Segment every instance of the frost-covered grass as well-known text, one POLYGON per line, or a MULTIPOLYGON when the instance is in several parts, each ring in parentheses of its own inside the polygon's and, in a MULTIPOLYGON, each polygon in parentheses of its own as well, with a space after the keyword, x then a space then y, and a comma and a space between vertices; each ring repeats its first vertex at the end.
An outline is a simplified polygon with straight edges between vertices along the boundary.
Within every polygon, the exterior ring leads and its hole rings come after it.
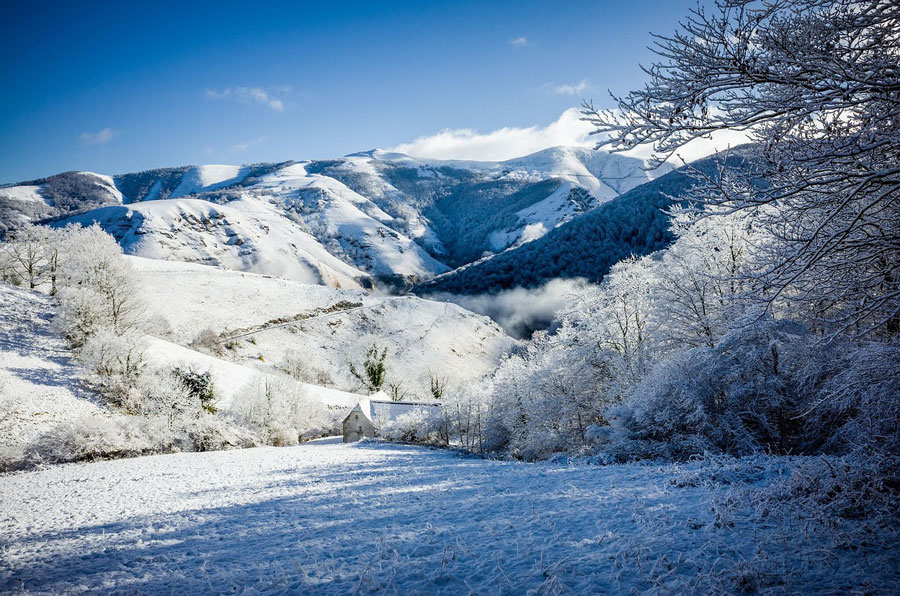
POLYGON ((695 463, 682 466, 639 464, 600 467, 559 463, 526 464, 459 457, 451 452, 379 443, 344 445, 333 439, 289 448, 263 448, 229 452, 191 453, 65 466, 0 476, 0 553, 0 591, 23 590, 29 594, 83 593, 201 594, 206 593, 424 594, 777 593, 831 594, 860 592, 889 594, 896 587, 897 545, 860 544, 854 549, 831 550, 814 529, 764 517, 734 499, 739 487, 767 485, 786 473, 787 460, 778 458, 695 463))

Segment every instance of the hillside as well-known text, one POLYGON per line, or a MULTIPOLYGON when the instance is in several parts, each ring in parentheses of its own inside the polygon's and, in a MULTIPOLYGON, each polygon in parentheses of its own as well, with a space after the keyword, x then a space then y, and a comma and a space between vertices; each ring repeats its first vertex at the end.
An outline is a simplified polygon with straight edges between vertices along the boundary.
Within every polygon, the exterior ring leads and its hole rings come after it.
MULTIPOLYGON (((20 457, 19 451, 38 437, 61 423, 89 419, 107 419, 114 413, 86 384, 87 372, 75 359, 65 340, 59 336, 52 324, 56 311, 55 301, 50 297, 0 283, 0 465, 4 457, 20 457)), ((147 335, 142 345, 148 362, 163 368, 181 367, 211 374, 218 409, 228 412, 243 398, 243 393, 260 374, 271 371, 270 367, 260 362, 231 362, 198 352, 178 343, 147 335)), ((297 381, 304 394, 331 409, 343 410, 356 404, 358 395, 297 381)), ((253 291, 252 277, 245 289, 253 291)), ((318 286, 306 286, 313 289, 327 290, 318 286)))
POLYGON ((3 457, 2 451, 22 446, 53 425, 73 417, 100 415, 107 409, 80 384, 82 373, 65 341, 56 334, 51 325, 55 310, 53 300, 46 296, 0 283, 0 461, 3 457))
MULTIPOLYGON (((556 278, 582 278, 595 282, 601 281, 612 265, 630 256, 643 256, 667 247, 674 239, 669 229, 669 217, 666 210, 680 204, 679 198, 699 181, 693 170, 709 175, 716 171, 720 164, 717 157, 701 160, 636 187, 592 210, 557 227, 538 239, 439 276, 418 286, 415 291, 422 295, 439 292, 459 294, 479 294, 517 287, 536 287, 556 278)), ((747 167, 750 149, 744 149, 733 153, 727 162, 729 167, 747 167)))
POLYGON ((570 147, 557 147, 505 162, 479 162, 418 159, 376 150, 333 160, 260 164, 249 166, 211 165, 168 168, 110 177, 86 172, 72 172, 0 188, 0 234, 28 221, 86 224, 95 221, 118 239, 128 254, 152 258, 210 264, 230 269, 275 275, 304 282, 354 288, 378 286, 403 289, 484 257, 528 242, 664 172, 646 172, 640 159, 570 147))
POLYGON ((506 352, 518 344, 491 320, 453 305, 414 297, 376 297, 360 291, 340 290, 275 278, 196 265, 135 258, 129 259, 143 281, 143 298, 158 319, 159 333, 174 343, 189 345, 205 328, 222 337, 224 359, 256 369, 304 369, 312 380, 327 380, 332 386, 346 390, 358 390, 358 382, 349 375, 349 362, 360 363, 365 349, 372 341, 388 349, 388 382, 402 382, 405 390, 420 396, 427 392, 429 374, 444 376, 454 383, 472 382, 489 373, 506 352))

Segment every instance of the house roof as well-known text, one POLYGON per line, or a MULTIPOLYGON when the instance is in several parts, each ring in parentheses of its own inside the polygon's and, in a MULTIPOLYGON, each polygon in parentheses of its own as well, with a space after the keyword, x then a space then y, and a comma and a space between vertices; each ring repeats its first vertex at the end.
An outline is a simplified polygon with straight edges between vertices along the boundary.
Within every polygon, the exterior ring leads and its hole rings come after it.
POLYGON ((389 399, 387 395, 383 392, 379 392, 371 396, 362 397, 353 411, 359 410, 366 416, 372 424, 381 424, 394 420, 404 414, 420 409, 427 408, 440 407, 439 403, 430 402, 396 401, 389 399))

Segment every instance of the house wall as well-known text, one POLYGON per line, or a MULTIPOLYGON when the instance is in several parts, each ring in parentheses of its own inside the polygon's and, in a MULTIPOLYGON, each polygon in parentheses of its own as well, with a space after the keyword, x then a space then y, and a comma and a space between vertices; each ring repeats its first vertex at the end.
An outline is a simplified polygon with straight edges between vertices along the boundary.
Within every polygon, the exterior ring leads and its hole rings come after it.
POLYGON ((343 422, 343 443, 354 442, 366 438, 375 438, 375 429, 367 417, 357 410, 352 410, 343 422))

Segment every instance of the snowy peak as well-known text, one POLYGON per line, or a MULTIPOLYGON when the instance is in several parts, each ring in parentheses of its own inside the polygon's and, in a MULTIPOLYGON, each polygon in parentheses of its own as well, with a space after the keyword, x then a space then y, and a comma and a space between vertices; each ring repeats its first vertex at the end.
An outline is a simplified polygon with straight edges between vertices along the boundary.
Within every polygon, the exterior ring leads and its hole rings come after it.
POLYGON ((111 177, 87 172, 72 172, 0 190, 0 224, 9 227, 51 218, 98 223, 119 238, 128 253, 162 259, 207 263, 229 268, 288 277, 305 282, 334 283, 350 288, 378 284, 404 289, 480 259, 527 243, 662 173, 647 171, 641 159, 574 147, 555 147, 503 162, 421 159, 378 149, 355 153, 339 159, 246 165, 206 165, 156 169, 111 177), (227 227, 213 213, 229 213, 227 227), (131 209, 109 209, 126 204, 131 209))
POLYGON ((180 183, 171 194, 171 198, 175 198, 209 191, 233 185, 243 181, 249 173, 250 168, 246 166, 220 165, 206 165, 192 168, 185 173, 180 183))
POLYGON ((668 165, 648 172, 646 162, 636 158, 578 147, 556 146, 527 156, 506 161, 501 163, 502 167, 509 170, 511 175, 516 172, 522 172, 531 176, 548 176, 561 178, 587 190, 601 202, 605 202, 635 187, 670 171, 672 167, 668 165))

